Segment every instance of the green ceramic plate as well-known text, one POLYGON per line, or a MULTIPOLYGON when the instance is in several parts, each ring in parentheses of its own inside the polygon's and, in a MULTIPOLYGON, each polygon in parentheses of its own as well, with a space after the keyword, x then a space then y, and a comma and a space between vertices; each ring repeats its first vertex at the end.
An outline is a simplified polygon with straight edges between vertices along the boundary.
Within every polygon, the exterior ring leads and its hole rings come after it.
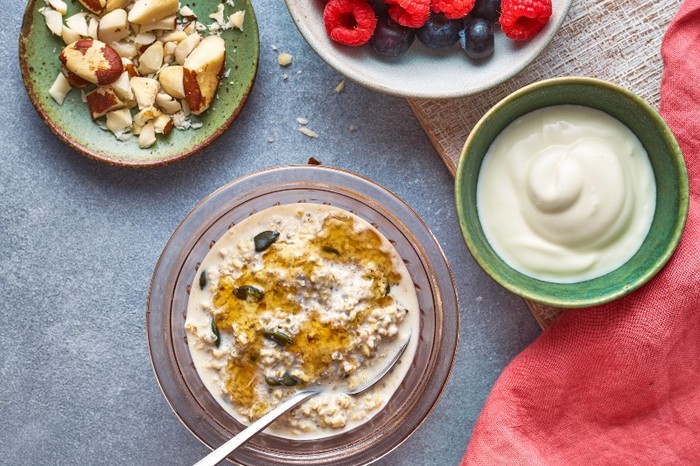
MULTIPOLYGON (((58 137, 81 154, 109 164, 136 167, 157 166, 183 159, 203 148, 225 131, 242 109, 252 88, 257 70, 259 54, 258 26, 250 0, 234 0, 234 7, 226 5, 225 15, 245 9, 245 20, 242 32, 236 29, 226 31, 222 34, 227 48, 225 69, 231 69, 229 77, 221 80, 216 102, 199 118, 204 125, 196 130, 180 131, 174 130, 166 137, 160 136, 152 148, 140 149, 134 138, 125 142, 118 141, 111 133, 102 129, 92 121, 79 91, 72 90, 60 107, 47 92, 60 70, 58 55, 65 45, 60 38, 51 34, 39 9, 45 5, 44 0, 29 0, 25 13, 19 41, 19 54, 22 76, 31 101, 40 116, 58 137)), ((210 24, 209 14, 215 11, 221 0, 182 0, 181 5, 189 4, 204 24, 210 24)), ((65 17, 83 10, 78 1, 68 2, 68 13, 65 17)))
POLYGON ((456 176, 455 194, 459 221, 463 236, 474 259, 493 279, 512 292, 529 300, 558 307, 582 307, 600 304, 614 300, 641 286, 653 277, 669 260, 677 245, 684 227, 688 208, 688 178, 682 154, 673 134, 664 121, 650 105, 632 93, 613 84, 596 79, 571 77, 541 81, 525 87, 510 95, 494 106, 477 124, 468 138, 462 152, 456 176), (583 105, 603 111, 618 119, 634 132, 647 150, 654 172, 657 191, 656 209, 650 231, 637 253, 621 267, 601 277, 577 283, 564 284, 541 281, 515 271, 498 256, 487 241, 479 221, 476 206, 476 186, 483 156, 499 132, 517 118, 539 108, 561 104, 583 105))

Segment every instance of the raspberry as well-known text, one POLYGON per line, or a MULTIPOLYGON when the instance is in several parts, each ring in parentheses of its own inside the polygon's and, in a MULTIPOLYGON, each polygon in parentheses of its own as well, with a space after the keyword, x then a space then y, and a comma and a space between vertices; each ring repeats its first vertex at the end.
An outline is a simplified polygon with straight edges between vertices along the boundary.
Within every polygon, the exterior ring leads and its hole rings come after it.
POLYGON ((400 25, 411 28, 419 28, 426 22, 430 15, 430 0, 385 0, 385 3, 390 4, 388 12, 391 19, 400 25))
POLYGON ((442 13, 447 19, 459 19, 463 18, 471 11, 474 6, 475 0, 431 0, 431 8, 434 13, 442 13))
POLYGON ((377 21, 375 13, 370 4, 365 0, 330 0, 326 5, 324 9, 324 22, 327 33, 332 40, 350 46, 358 46, 367 43, 374 33, 377 21))
POLYGON ((501 14, 499 20, 502 30, 507 37, 513 40, 522 41, 531 39, 540 32, 548 21, 552 13, 552 7, 551 0, 502 0, 501 9, 501 14))

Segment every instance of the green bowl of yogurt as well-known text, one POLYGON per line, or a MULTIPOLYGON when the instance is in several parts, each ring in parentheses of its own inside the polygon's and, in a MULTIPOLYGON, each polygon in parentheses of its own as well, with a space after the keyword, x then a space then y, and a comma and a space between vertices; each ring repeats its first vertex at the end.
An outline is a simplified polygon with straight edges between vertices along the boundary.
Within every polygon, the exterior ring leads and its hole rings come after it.
POLYGON ((456 176, 455 197, 460 227, 470 253, 487 274, 508 290, 531 301, 557 307, 585 307, 604 303, 620 298, 649 281, 667 262, 676 248, 685 224, 688 207, 688 179, 682 153, 670 129, 653 107, 631 92, 608 82, 586 77, 567 77, 540 81, 523 88, 506 97, 485 114, 470 133, 462 152, 456 176))

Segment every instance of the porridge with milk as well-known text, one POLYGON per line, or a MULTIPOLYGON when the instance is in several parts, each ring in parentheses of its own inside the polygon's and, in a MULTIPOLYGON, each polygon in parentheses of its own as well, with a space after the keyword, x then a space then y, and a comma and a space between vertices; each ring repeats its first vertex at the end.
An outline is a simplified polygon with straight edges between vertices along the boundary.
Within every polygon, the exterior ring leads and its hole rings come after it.
POLYGON ((313 204, 292 204, 270 208, 249 217, 232 228, 213 246, 200 267, 192 286, 185 324, 190 352, 203 383, 223 408, 241 422, 247 424, 259 418, 301 388, 320 385, 326 390, 279 419, 267 431, 282 437, 306 438, 323 437, 349 430, 371 418, 387 403, 405 375, 415 352, 417 338, 412 338, 405 353, 389 375, 369 391, 352 397, 345 392, 360 385, 385 366, 411 333, 418 335, 418 307, 415 288, 403 261, 388 240, 364 220, 339 208, 313 204))

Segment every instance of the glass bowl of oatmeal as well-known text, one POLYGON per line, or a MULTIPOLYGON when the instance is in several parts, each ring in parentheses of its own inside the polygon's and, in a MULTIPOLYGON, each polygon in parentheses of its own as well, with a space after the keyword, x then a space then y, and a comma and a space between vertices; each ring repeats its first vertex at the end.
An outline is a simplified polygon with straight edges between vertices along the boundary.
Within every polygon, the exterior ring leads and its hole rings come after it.
POLYGON ((163 393, 180 420, 206 445, 216 448, 299 388, 320 385, 327 389, 272 425, 229 457, 238 464, 368 464, 394 449, 417 428, 436 403, 450 374, 458 341, 458 305, 451 272, 437 241, 416 213, 393 194, 366 179, 341 170, 317 166, 287 166, 250 174, 217 190, 196 206, 176 229, 158 261, 149 290, 146 323, 151 361, 163 393), (396 367, 372 390, 355 398, 344 394, 381 368, 410 334, 412 342, 396 367))

